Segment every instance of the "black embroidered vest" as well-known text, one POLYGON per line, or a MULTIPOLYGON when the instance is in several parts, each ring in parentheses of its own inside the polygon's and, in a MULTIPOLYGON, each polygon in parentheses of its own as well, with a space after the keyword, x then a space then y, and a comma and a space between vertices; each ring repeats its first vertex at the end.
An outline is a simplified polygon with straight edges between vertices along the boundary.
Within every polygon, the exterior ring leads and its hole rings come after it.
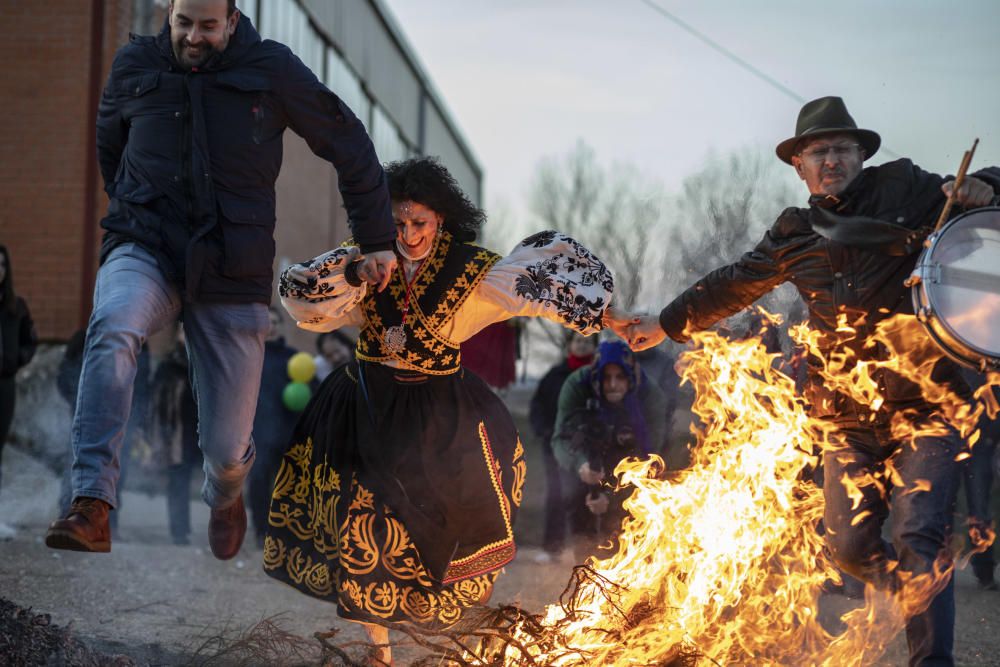
POLYGON ((358 338, 356 353, 358 359, 382 364, 394 359, 402 368, 426 374, 445 375, 460 370, 460 343, 446 339, 442 332, 463 303, 500 258, 497 254, 480 247, 455 241, 451 234, 443 231, 436 239, 433 247, 412 282, 409 311, 404 326, 406 339, 403 350, 394 353, 385 343, 386 330, 400 324, 406 300, 406 286, 402 268, 398 268, 385 291, 379 293, 371 289, 360 305, 365 319, 358 338))

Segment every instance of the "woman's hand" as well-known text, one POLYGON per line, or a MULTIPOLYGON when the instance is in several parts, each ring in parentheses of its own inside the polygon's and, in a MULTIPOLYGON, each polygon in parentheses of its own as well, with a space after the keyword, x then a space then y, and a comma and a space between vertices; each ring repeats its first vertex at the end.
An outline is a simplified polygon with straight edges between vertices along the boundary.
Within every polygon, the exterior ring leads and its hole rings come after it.
POLYGON ((604 472, 602 468, 595 470, 590 467, 589 463, 585 461, 581 465, 578 470, 578 473, 582 482, 588 485, 596 485, 601 483, 604 478, 604 472))
POLYGON ((629 326, 639 322, 639 317, 625 311, 617 309, 613 306, 609 306, 605 312, 602 321, 604 326, 611 329, 616 335, 623 339, 627 340, 626 334, 629 326))
POLYGON ((659 315, 646 315, 637 318, 635 323, 628 325, 624 337, 633 351, 642 351, 657 346, 665 340, 667 335, 660 324, 659 315))
POLYGON ((395 253, 391 250, 385 250, 370 253, 361 257, 357 270, 357 274, 360 279, 377 288, 379 292, 383 291, 387 286, 396 267, 397 260, 395 253))
POLYGON ((607 513, 610 503, 610 499, 606 493, 596 493, 598 494, 588 495, 585 501, 587 508, 592 514, 601 515, 607 513))

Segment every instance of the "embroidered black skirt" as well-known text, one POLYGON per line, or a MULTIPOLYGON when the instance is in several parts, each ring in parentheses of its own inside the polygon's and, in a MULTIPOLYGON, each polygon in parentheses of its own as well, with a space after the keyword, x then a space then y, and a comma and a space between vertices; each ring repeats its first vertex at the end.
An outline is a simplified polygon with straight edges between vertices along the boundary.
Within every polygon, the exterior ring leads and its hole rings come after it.
POLYGON ((429 376, 368 363, 352 363, 335 370, 319 388, 299 421, 293 440, 284 455, 272 495, 264 557, 265 573, 314 597, 336 603, 340 617, 384 624, 407 622, 446 628, 459 620, 464 609, 487 597, 501 568, 514 558, 513 528, 525 474, 523 450, 511 418, 502 401, 475 375, 463 370, 450 375, 429 376))

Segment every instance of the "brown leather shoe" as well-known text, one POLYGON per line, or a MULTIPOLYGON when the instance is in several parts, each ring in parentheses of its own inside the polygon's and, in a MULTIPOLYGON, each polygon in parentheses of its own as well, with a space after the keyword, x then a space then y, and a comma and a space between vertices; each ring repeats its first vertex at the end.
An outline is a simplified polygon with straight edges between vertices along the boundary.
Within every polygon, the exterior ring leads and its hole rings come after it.
POLYGON ((110 505, 102 500, 88 497, 77 497, 73 502, 66 517, 53 522, 45 535, 45 543, 49 548, 89 552, 107 553, 111 551, 111 534, 108 516, 110 505))
POLYGON ((210 516, 209 529, 209 542, 213 555, 220 560, 227 560, 233 558, 240 550, 247 528, 247 516, 241 494, 236 501, 230 507, 219 510, 213 509, 210 516))

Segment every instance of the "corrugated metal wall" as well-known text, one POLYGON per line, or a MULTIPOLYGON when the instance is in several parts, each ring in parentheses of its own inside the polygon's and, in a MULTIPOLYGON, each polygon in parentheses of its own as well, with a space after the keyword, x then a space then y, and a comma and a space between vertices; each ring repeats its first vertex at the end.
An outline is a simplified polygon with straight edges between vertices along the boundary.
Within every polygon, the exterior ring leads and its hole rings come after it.
MULTIPOLYGON (((431 89, 426 74, 421 76, 413 54, 398 41, 403 38, 389 16, 379 13, 385 10, 371 0, 299 0, 304 7, 360 79, 375 105, 375 116, 380 110, 393 122, 406 144, 419 153, 439 156, 473 200, 479 203, 481 196, 482 171, 471 150, 443 108, 443 103, 431 89)), ((275 0, 257 0, 262 4, 275 0)))

